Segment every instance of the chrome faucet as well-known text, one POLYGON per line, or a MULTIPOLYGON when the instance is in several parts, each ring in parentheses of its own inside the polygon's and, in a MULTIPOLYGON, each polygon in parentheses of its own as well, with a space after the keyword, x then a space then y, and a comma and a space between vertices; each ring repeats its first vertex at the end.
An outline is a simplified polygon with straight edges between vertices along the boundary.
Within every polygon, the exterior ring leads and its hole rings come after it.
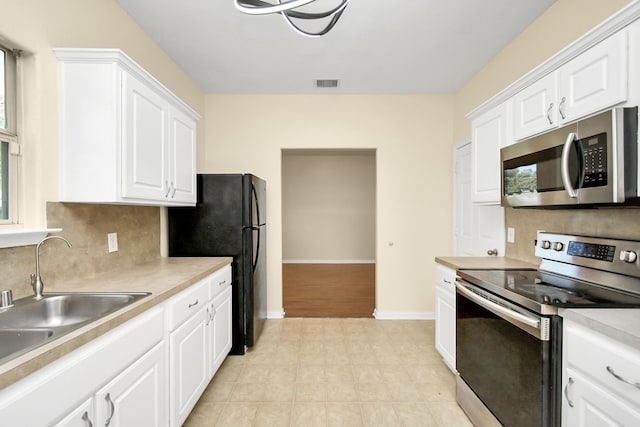
POLYGON ((35 250, 36 264, 36 270, 35 274, 31 274, 31 284, 34 291, 34 299, 38 300, 43 298, 44 283, 42 281, 40 273, 39 256, 39 250, 41 245, 46 241, 52 239, 60 239, 66 242, 69 248, 71 246, 70 242, 64 238, 60 236, 49 236, 41 240, 37 245, 35 250))

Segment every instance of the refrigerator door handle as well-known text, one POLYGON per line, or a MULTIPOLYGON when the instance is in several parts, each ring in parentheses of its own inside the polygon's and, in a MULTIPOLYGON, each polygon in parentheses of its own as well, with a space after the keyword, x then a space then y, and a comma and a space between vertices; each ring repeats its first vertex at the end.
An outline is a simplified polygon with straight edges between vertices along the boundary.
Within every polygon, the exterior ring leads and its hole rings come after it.
POLYGON ((252 261, 252 271, 255 272, 255 269, 256 270, 260 252, 261 240, 261 227, 257 226, 253 226, 252 225, 251 230, 259 232, 258 233, 256 251, 254 259, 252 261))

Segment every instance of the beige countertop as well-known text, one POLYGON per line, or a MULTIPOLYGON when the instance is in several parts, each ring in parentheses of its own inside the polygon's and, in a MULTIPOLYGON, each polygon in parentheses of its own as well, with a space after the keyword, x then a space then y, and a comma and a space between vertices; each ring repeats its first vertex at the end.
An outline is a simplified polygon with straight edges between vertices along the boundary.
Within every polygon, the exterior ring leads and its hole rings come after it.
POLYGON ((233 261, 229 256, 220 258, 162 258, 130 268, 105 273, 92 277, 66 282, 64 287, 48 286, 44 293, 67 292, 149 292, 151 295, 76 330, 5 363, 0 366, 0 390, 107 332, 139 314, 157 305, 233 261))
POLYGON ((436 257, 435 262, 456 270, 473 269, 537 269, 537 265, 514 259, 506 257, 498 257, 489 256, 485 257, 436 257))
POLYGON ((640 309, 560 309, 559 314, 564 318, 572 320, 585 326, 619 341, 630 346, 640 350, 640 309))

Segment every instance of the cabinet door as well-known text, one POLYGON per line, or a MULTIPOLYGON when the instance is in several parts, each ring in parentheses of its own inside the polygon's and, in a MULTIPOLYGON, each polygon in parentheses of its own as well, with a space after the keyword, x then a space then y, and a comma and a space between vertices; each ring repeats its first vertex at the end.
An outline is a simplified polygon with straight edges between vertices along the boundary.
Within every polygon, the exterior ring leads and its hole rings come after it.
POLYGON ((556 97, 557 95, 557 73, 553 72, 524 89, 514 96, 513 101, 514 129, 514 138, 518 140, 546 131, 558 125, 556 97))
POLYGON ((208 319, 209 311, 202 308, 200 311, 175 330, 170 336, 170 413, 171 426, 180 426, 185 420, 209 382, 208 369, 209 329, 206 324, 208 319))
POLYGON ((455 367, 456 357, 456 318, 455 293, 451 294, 453 289, 447 289, 442 286, 436 286, 436 348, 442 356, 445 363, 455 374, 456 370, 455 367))
POLYGON ((168 397, 166 383, 167 379, 166 344, 162 341, 145 354, 132 365, 120 374, 95 394, 97 425, 112 426, 136 426, 151 425, 155 426, 168 425, 168 414, 167 409, 168 397))
POLYGON ((167 175, 166 160, 168 149, 168 102, 160 95, 149 87, 125 72, 123 76, 124 94, 123 128, 122 167, 122 197, 127 198, 132 198, 156 200, 164 200, 168 192, 169 179, 167 175))
POLYGON ((626 100, 627 92, 627 32, 623 29, 580 55, 559 69, 559 118, 561 123, 568 122, 587 115, 607 108, 626 100))
POLYGON ((490 204, 500 204, 500 148, 509 143, 508 132, 510 128, 508 123, 509 103, 503 103, 472 121, 472 191, 471 198, 473 203, 490 204))
POLYGON ((168 198, 173 202, 177 202, 196 203, 196 122, 185 114, 175 108, 171 108, 169 122, 170 129, 169 142, 169 184, 170 192, 168 198))
POLYGON ((62 420, 54 424, 54 427, 92 427, 96 425, 93 407, 93 397, 91 397, 71 412, 62 420))
POLYGON ((232 293, 229 285, 223 292, 214 299, 213 304, 213 315, 211 348, 211 352, 209 376, 212 377, 221 365, 232 347, 231 322, 232 311, 231 298, 232 293))
POLYGON ((609 427, 636 426, 640 425, 640 408, 630 406, 610 393, 603 387, 596 383, 591 381, 578 372, 567 368, 563 385, 562 422, 562 427, 583 427, 588 426, 609 427))

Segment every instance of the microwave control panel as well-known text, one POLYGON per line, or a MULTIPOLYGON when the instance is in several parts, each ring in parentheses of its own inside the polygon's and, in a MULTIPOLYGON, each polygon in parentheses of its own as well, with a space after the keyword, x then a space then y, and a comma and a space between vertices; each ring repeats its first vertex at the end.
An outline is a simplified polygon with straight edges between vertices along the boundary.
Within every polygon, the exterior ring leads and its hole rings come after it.
POLYGON ((607 149, 606 132, 596 135, 581 139, 578 142, 582 154, 583 170, 582 182, 580 186, 582 188, 605 186, 607 185, 607 149))

